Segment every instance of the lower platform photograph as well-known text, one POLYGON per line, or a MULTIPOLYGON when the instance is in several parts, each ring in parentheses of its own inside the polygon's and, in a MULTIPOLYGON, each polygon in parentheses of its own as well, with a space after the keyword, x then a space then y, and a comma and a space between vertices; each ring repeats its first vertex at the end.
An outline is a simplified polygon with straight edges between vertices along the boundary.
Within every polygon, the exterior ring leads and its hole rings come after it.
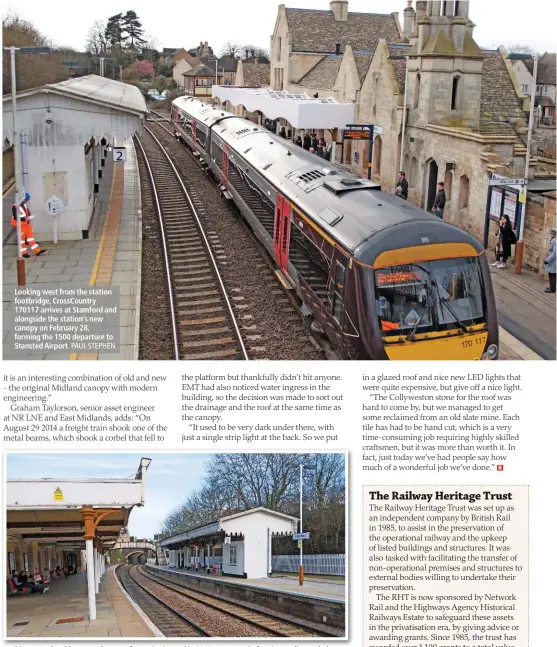
POLYGON ((65 453, 61 456, 13 452, 5 455, 6 555, 7 586, 5 640, 21 642, 27 639, 162 638, 229 638, 346 640, 347 455, 343 453, 152 453, 150 458, 131 453, 91 454, 65 453))

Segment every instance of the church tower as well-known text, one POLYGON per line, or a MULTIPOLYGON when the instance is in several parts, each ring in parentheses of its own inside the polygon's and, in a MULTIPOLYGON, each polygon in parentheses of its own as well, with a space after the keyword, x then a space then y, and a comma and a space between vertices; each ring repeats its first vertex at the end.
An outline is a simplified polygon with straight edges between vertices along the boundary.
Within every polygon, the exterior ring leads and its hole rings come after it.
POLYGON ((469 18, 469 1, 428 1, 416 2, 416 28, 413 34, 418 37, 409 53, 408 67, 410 120, 416 124, 478 129, 480 120, 481 80, 483 57, 480 49, 473 37, 474 24, 469 18))

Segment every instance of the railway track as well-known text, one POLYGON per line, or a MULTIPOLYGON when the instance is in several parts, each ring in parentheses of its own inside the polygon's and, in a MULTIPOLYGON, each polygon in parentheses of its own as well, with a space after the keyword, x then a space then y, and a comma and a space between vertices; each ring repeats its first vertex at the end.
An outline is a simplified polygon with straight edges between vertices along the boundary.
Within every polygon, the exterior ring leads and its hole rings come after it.
POLYGON ((150 619, 161 631, 167 637, 200 637, 209 635, 200 627, 167 604, 164 600, 133 579, 128 566, 119 566, 117 576, 125 589, 133 600, 137 603, 150 619))
POLYGON ((193 201, 174 164, 152 129, 146 126, 147 137, 140 140, 136 136, 136 145, 142 155, 142 186, 149 185, 158 217, 160 228, 169 305, 170 322, 174 360, 190 360, 249 359, 240 324, 233 303, 235 296, 229 297, 217 266, 218 242, 210 232, 205 232, 193 201))
POLYGON ((221 254, 216 257, 224 283, 235 298, 234 303, 240 311, 240 320, 246 333, 248 351, 251 359, 294 359, 299 360, 338 359, 326 340, 316 339, 305 326, 300 311, 300 305, 293 292, 285 289, 277 277, 275 265, 240 213, 224 200, 213 180, 185 146, 176 140, 170 119, 166 115, 151 110, 152 117, 148 120, 150 128, 154 130, 172 158, 194 203, 205 228, 211 231, 218 243, 221 254))
POLYGON ((151 573, 146 573, 142 568, 137 569, 147 578, 165 586, 189 599, 194 600, 228 615, 248 623, 253 626, 278 637, 313 638, 329 634, 310 630, 303 625, 292 620, 286 621, 270 613, 254 610, 241 603, 228 601, 219 596, 195 591, 171 582, 162 577, 155 576, 151 573))

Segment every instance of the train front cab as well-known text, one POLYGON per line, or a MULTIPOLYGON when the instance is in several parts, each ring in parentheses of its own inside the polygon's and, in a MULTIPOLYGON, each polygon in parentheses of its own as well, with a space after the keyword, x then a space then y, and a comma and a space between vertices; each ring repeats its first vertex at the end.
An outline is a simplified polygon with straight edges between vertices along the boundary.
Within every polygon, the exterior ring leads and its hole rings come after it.
POLYGON ((485 254, 466 243, 447 243, 391 250, 379 254, 373 265, 357 264, 357 279, 362 297, 360 316, 362 334, 371 357, 395 360, 496 360, 498 353, 498 328, 494 296, 485 254))

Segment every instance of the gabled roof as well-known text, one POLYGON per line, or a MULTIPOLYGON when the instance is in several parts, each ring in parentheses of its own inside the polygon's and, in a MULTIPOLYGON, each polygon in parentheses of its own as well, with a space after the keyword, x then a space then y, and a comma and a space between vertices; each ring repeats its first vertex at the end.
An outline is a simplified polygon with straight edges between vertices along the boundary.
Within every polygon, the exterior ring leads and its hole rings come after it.
POLYGON ((270 64, 257 63, 247 60, 242 62, 243 75, 244 83, 244 87, 253 88, 259 88, 270 85, 270 64))
POLYGON ((297 85, 305 87, 327 90, 332 90, 334 86, 342 61, 342 56, 332 56, 325 56, 298 81, 297 85))
POLYGON ((297 517, 294 517, 262 506, 260 507, 254 508, 241 512, 228 516, 220 518, 220 522, 225 521, 232 519, 246 516, 255 513, 263 512, 267 514, 287 519, 294 521, 297 521, 297 517))
POLYGON ((206 77, 215 77, 215 70, 208 67, 206 65, 200 64, 188 71, 183 74, 183 76, 206 77))
MULTIPOLYGON (((400 94, 403 94, 405 90, 406 72, 406 59, 390 59, 393 68, 400 94)), ((406 56, 410 51, 410 46, 403 48, 399 46, 389 44, 387 45, 389 56, 406 56)))
MULTIPOLYGON (((21 92, 16 95, 21 98, 40 93, 54 93, 94 102, 122 110, 142 114, 148 112, 145 100, 139 88, 129 84, 95 75, 74 78, 55 84, 49 84, 21 92)), ((9 95, 3 97, 4 102, 12 100, 9 95)))
POLYGON ((354 58, 359 77, 360 83, 362 85, 366 76, 372 61, 373 57, 373 52, 368 54, 354 54, 354 58))
POLYGON ((347 21, 336 21, 332 11, 286 8, 286 16, 292 40, 292 52, 308 52, 335 53, 337 43, 341 43, 341 52, 348 43, 355 50, 373 50, 379 38, 384 38, 390 42, 403 42, 394 16, 390 14, 363 13, 349 12, 347 21))
POLYGON ((515 135, 516 131, 513 125, 524 120, 524 114, 521 102, 517 94, 502 53, 498 50, 493 51, 483 51, 483 61, 480 111, 480 133, 488 135, 515 135))
POLYGON ((539 59, 538 63, 537 80, 537 85, 557 85, 557 78, 556 53, 544 53, 539 59))

